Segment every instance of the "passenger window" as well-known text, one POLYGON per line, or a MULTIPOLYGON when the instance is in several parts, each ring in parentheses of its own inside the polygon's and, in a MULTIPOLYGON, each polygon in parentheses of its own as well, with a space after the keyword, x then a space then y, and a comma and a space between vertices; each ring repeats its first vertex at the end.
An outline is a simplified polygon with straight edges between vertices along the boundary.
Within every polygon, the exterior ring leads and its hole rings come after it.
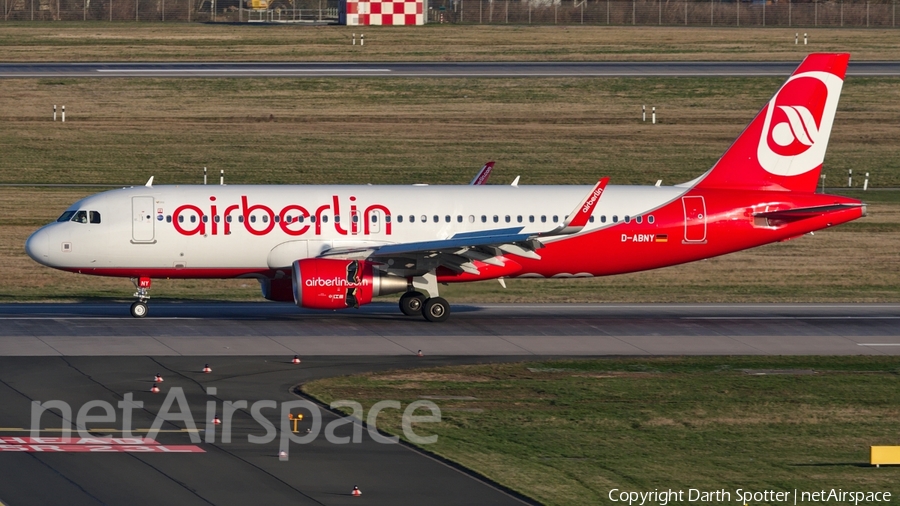
POLYGON ((183 223, 184 221, 184 217, 183 215, 179 215, 178 217, 178 221, 179 223, 183 223))
POLYGON ((302 215, 298 216, 297 220, 299 223, 303 223, 305 219, 306 218, 302 215))
POLYGON ((315 223, 317 219, 315 215, 309 217, 310 221, 310 223, 315 223))
POLYGON ((425 215, 421 215, 420 220, 423 223, 427 223, 427 216, 425 215))
POLYGON ((535 221, 535 217, 532 215, 529 216, 529 221, 530 223, 534 223, 535 221))
POLYGON ((190 217, 190 221, 191 223, 195 223, 197 221, 197 217, 195 215, 191 215, 190 217))
POLYGON ((648 218, 648 223, 653 224, 655 220, 653 215, 649 215, 648 218))
POLYGON ((450 223, 451 221, 451 217, 450 215, 446 215, 445 217, 445 221, 446 223, 450 223))
POLYGON ((612 217, 612 221, 613 223, 617 223, 618 222, 618 218, 617 215, 613 215, 612 217))
MULTIPOLYGON (((359 216, 358 214, 354 214, 351 219, 353 223, 358 223, 359 221, 359 216)), ((303 222, 303 218, 301 215, 299 218, 299 221, 303 222)))
POLYGON ((557 215, 554 215, 553 218, 553 222, 556 223, 559 221, 557 215))
POLYGON ((70 221, 75 214, 75 211, 65 211, 57 220, 57 222, 65 222, 70 221))
POLYGON ((523 218, 520 214, 518 217, 517 215, 517 221, 518 223, 522 223, 523 222, 523 218))
POLYGON ((594 222, 594 216, 590 216, 589 218, 589 222, 592 223, 594 222))
MULTIPOLYGON (((263 224, 264 223, 268 223, 268 216, 266 215, 261 216, 263 224)), ((205 215, 204 217, 204 222, 205 220, 205 215)))
POLYGON ((541 221, 542 223, 546 223, 547 220, 546 215, 542 215, 541 217, 541 221))
MULTIPOLYGON (((339 215, 335 215, 334 218, 335 223, 339 223, 341 217, 339 215)), ((276 216, 276 220, 277 222, 277 218, 276 216)))
POLYGON ((606 217, 605 215, 601 215, 600 219, 601 223, 606 223, 606 217))
POLYGON ((496 215, 493 216, 493 221, 494 223, 498 223, 499 221, 499 217, 496 215))
POLYGON ((241 214, 238 218, 238 222, 241 223, 245 222, 244 221, 244 216, 242 215, 241 214))
POLYGON ((642 222, 642 216, 637 216, 635 219, 638 224, 641 224, 642 222))
POLYGON ((481 218, 482 223, 486 223, 487 221, 487 217, 484 215, 482 215, 481 218))
POLYGON ((88 222, 87 213, 86 211, 77 211, 72 219, 72 221, 80 223, 86 223, 88 222))
MULTIPOLYGON (((255 223, 256 221, 256 216, 251 215, 250 217, 250 221, 251 223, 255 223)), ((193 222, 193 218, 192 216, 192 220, 193 222)))
POLYGON ((457 221, 458 223, 462 223, 463 221, 463 217, 462 215, 458 215, 457 217, 457 221))
MULTIPOLYGON (((214 221, 217 223, 221 222, 220 221, 220 217, 219 215, 215 215, 214 217, 214 221)), ((276 215, 276 222, 278 218, 276 215)))
MULTIPOLYGON (((326 215, 324 215, 320 218, 323 223, 327 223, 328 221, 328 216, 326 215)), ((375 221, 373 218, 373 222, 375 221)), ((374 219, 374 216, 373 217, 374 219)))
POLYGON ((373 223, 377 223, 378 219, 378 215, 377 214, 373 214, 371 217, 371 222, 373 223))
POLYGON ((231 223, 232 221, 232 217, 229 215, 225 217, 225 221, 228 223, 231 223))
POLYGON ((167 215, 166 217, 166 221, 167 223, 171 223, 172 222, 172 218, 171 215, 167 215))
MULTIPOLYGON (((391 215, 386 215, 385 217, 385 221, 386 223, 390 223, 391 221, 391 215)), ((338 216, 337 218, 339 218, 338 216)))
POLYGON ((414 223, 415 221, 415 217, 414 215, 410 215, 409 217, 409 221, 410 223, 414 223))
POLYGON ((626 215, 624 218, 625 223, 630 223, 631 219, 630 220, 630 216, 626 215))
POLYGON ((505 221, 506 223, 510 223, 511 221, 511 217, 508 215, 505 216, 505 221))
POLYGON ((99 212, 95 211, 91 211, 89 212, 90 222, 92 224, 100 224, 101 222, 101 216, 99 212))
POLYGON ((404 222, 403 221, 403 217, 402 215, 398 215, 397 220, 400 223, 404 222))
POLYGON ((208 217, 205 215, 204 214, 201 218, 202 222, 207 223, 208 221, 208 217))
POLYGON ((469 223, 473 223, 475 222, 475 218, 474 215, 469 215, 468 218, 469 223))

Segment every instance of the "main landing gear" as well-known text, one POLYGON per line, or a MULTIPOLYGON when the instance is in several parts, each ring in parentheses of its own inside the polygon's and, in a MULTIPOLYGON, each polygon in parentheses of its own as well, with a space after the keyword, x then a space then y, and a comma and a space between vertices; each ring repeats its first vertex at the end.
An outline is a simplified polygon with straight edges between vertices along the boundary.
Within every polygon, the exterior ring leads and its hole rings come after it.
POLYGON ((399 303, 400 310, 407 316, 414 316, 421 315, 429 322, 442 322, 448 319, 451 311, 448 301, 438 296, 436 277, 432 272, 420 277, 414 277, 411 281, 410 291, 408 291, 401 296, 399 303))
POLYGON ((136 291, 133 296, 139 299, 131 305, 130 310, 132 316, 136 318, 142 318, 146 316, 148 312, 149 289, 151 285, 151 281, 149 277, 142 277, 138 278, 132 278, 131 281, 135 285, 136 291))
POLYGON ((411 291, 405 293, 400 299, 399 304, 401 312, 408 316, 414 316, 421 315, 427 320, 433 322, 442 322, 448 319, 450 314, 450 306, 447 300, 440 297, 427 297, 419 291, 411 291))

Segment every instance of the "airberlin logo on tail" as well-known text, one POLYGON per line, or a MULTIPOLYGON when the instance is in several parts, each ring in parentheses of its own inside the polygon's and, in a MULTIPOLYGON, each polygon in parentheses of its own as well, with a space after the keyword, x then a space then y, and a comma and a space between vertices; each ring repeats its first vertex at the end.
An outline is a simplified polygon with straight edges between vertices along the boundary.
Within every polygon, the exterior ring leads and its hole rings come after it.
POLYGON ((776 124, 772 129, 771 137, 775 144, 780 148, 787 148, 797 144, 804 146, 803 151, 807 148, 813 146, 818 136, 819 129, 815 119, 809 109, 803 106, 777 106, 784 114, 787 118, 787 121, 776 124))
POLYGON ((822 164, 843 81, 836 76, 826 72, 812 71, 792 76, 768 104, 757 154, 760 165, 767 171, 775 175, 790 176, 802 174, 814 169, 822 164))

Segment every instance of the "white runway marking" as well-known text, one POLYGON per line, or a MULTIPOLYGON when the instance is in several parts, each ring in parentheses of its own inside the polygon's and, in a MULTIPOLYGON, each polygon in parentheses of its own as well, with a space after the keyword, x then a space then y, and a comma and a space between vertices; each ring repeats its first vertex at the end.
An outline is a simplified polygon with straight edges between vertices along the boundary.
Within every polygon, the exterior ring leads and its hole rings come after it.
POLYGON ((222 69, 176 69, 96 69, 97 72, 114 73, 134 73, 138 72, 143 73, 222 73, 226 72, 243 73, 257 72, 268 73, 276 72, 281 73, 316 72, 320 73, 337 72, 391 72, 391 69, 341 69, 337 68, 319 69, 264 69, 252 68, 222 69))

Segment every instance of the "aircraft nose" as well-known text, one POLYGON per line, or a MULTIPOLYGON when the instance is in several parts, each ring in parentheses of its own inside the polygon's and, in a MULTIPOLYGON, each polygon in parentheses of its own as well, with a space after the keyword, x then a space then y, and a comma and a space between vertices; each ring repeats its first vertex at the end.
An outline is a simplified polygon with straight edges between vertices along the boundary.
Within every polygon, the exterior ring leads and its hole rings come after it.
POLYGON ((32 234, 27 240, 25 244, 26 253, 34 260, 39 263, 46 265, 49 259, 49 234, 46 228, 41 228, 32 234))

